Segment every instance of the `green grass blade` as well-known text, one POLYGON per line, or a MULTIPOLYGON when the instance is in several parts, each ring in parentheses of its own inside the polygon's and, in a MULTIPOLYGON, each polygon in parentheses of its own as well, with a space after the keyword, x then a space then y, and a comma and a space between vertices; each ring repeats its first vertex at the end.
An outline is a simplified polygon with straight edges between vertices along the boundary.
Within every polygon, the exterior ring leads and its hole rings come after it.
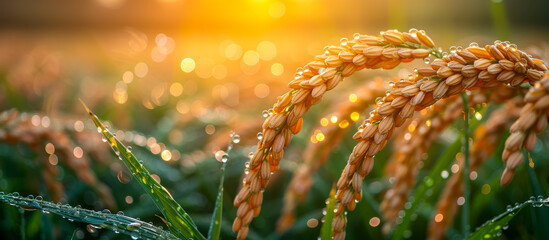
POLYGON ((536 199, 535 198, 525 202, 514 207, 510 207, 503 213, 490 220, 485 223, 474 232, 468 239, 471 240, 482 240, 496 238, 498 234, 509 221, 522 209, 528 206, 532 205, 535 207, 539 207, 544 206, 549 207, 549 198, 544 199, 540 198, 536 199))
POLYGON ((176 202, 168 191, 154 179, 140 161, 101 123, 97 116, 90 111, 84 103, 82 103, 97 127, 99 132, 102 133, 116 154, 121 159, 144 189, 167 220, 167 224, 171 232, 175 235, 181 238, 204 240, 206 239, 198 230, 195 224, 190 217, 180 205, 176 202))
POLYGON ((335 184, 330 192, 330 193, 328 201, 326 207, 326 214, 321 229, 321 240, 331 240, 332 238, 333 227, 332 225, 335 214, 334 212, 336 204, 335 193, 336 193, 335 184))
POLYGON ((20 229, 21 239, 24 240, 26 239, 26 233, 25 228, 26 224, 25 221, 24 210, 20 209, 20 229))
POLYGON ((22 197, 15 193, 7 194, 0 193, 0 202, 4 202, 27 211, 40 210, 45 213, 51 213, 59 215, 71 221, 84 222, 92 225, 95 227, 99 227, 128 235, 135 239, 164 239, 175 240, 180 239, 167 231, 148 223, 120 214, 113 214, 109 212, 99 212, 78 207, 74 207, 67 205, 58 204, 36 198, 22 197))
POLYGON ((411 217, 413 214, 423 202, 421 200, 426 198, 428 190, 432 188, 436 182, 440 182, 445 181, 441 176, 441 172, 449 167, 455 158, 456 154, 460 151, 462 143, 462 139, 458 138, 449 146, 443 154, 437 161, 435 166, 430 171, 429 175, 424 178, 414 193, 413 198, 417 201, 411 201, 411 208, 405 209, 405 213, 400 224, 397 225, 392 237, 392 239, 404 239, 404 233, 409 229, 412 222, 411 217))
POLYGON ((227 148, 227 152, 222 155, 221 160, 222 164, 221 171, 221 177, 217 195, 215 207, 212 217, 208 234, 208 240, 218 240, 220 236, 222 220, 222 208, 223 204, 224 184, 225 172, 226 166, 229 160, 229 154, 233 147, 233 143, 237 143, 240 142, 240 136, 233 131, 230 136, 231 138, 227 148))
POLYGON ((223 188, 225 172, 225 167, 226 163, 223 163, 220 184, 214 210, 212 217, 208 234, 208 239, 211 240, 218 240, 220 235, 221 229, 222 218, 223 196, 224 188, 223 188))
MULTIPOLYGON (((549 239, 549 230, 545 226, 549 221, 548 211, 538 210, 532 209, 531 214, 532 218, 532 222, 535 226, 534 231, 535 229, 535 235, 537 239, 549 239)), ((523 151, 524 156, 525 154, 525 159, 528 159, 528 163, 529 163, 527 167, 528 171, 528 177, 531 189, 532 194, 536 196, 542 196, 544 193, 542 187, 534 170, 534 165, 530 155, 527 151, 523 151)))

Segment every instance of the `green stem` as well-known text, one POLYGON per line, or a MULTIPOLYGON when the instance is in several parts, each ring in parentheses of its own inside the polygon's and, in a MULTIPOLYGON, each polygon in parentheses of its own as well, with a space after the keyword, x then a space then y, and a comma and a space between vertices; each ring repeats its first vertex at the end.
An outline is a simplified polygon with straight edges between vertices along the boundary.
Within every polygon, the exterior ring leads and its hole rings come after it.
POLYGON ((464 196, 465 201, 462 207, 462 220, 463 234, 466 239, 469 235, 469 209, 470 191, 469 176, 470 169, 469 171, 470 166, 469 159, 469 107, 467 101, 467 96, 462 92, 461 96, 463 104, 464 114, 464 140, 465 138, 464 145, 464 168, 462 172, 463 176, 464 190, 464 196))
POLYGON ((492 19, 492 23, 495 30, 496 37, 502 39, 509 39, 510 36, 509 31, 509 25, 508 18, 506 12, 505 6, 503 1, 490 1, 490 8, 492 19))
MULTIPOLYGON (((549 235, 549 230, 542 225, 548 221, 549 221, 549 212, 545 209, 539 209, 531 208, 531 214, 532 222, 535 226, 534 230, 536 239, 548 239, 549 235)), ((541 185, 534 169, 534 165, 530 165, 531 158, 530 154, 524 149, 523 153, 527 162, 528 176, 532 195, 536 197, 539 196, 545 195, 541 185)))
POLYGON ((20 227, 21 239, 24 240, 26 239, 25 230, 25 218, 24 211, 20 209, 19 208, 20 216, 20 227))

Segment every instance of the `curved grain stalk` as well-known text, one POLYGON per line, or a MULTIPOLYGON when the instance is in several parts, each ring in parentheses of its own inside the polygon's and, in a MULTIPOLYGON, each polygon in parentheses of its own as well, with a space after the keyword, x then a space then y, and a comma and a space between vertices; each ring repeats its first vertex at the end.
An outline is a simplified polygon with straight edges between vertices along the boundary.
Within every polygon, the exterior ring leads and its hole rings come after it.
MULTIPOLYGON (((353 210, 357 202, 361 200, 362 180, 371 171, 374 161, 374 157, 386 144, 396 127, 400 126, 417 111, 433 105, 438 100, 456 95, 468 90, 479 88, 487 88, 505 84, 517 87, 526 81, 537 86, 542 84, 536 83, 540 80, 547 69, 540 60, 535 60, 512 45, 498 41, 483 48, 472 46, 465 49, 460 49, 430 63, 430 68, 419 69, 419 75, 416 79, 401 80, 392 87, 390 94, 377 103, 375 110, 359 129, 354 138, 360 141, 355 147, 337 184, 338 190, 336 197, 339 203, 333 225, 334 229, 333 235, 335 239, 345 239, 344 225, 346 221, 345 214, 345 209, 353 210)), ((542 100, 537 108, 532 102, 523 112, 530 116, 519 118, 516 129, 511 128, 513 132, 524 133, 534 125, 533 120, 544 119, 545 125, 536 128, 537 131, 546 127, 546 114, 539 114, 540 108, 544 106, 546 100, 542 100)), ((513 165, 517 162, 515 158, 509 158, 508 167, 504 170, 502 184, 508 183, 513 165)), ((522 146, 525 137, 515 139, 506 145, 509 152, 522 146)), ((532 100, 538 100, 544 95, 544 89, 540 87, 533 87, 536 91, 528 94, 532 100)))
POLYGON ((297 204, 305 200, 313 183, 312 177, 319 168, 328 160, 331 150, 336 146, 340 144, 344 136, 349 130, 350 123, 355 122, 359 119, 360 114, 369 106, 373 103, 376 98, 385 96, 384 81, 377 77, 375 80, 367 83, 361 88, 353 92, 352 99, 347 99, 347 95, 335 109, 328 114, 315 129, 321 132, 315 133, 311 138, 317 142, 309 143, 303 154, 304 160, 297 168, 293 177, 284 196, 284 206, 282 210, 282 214, 277 223, 277 232, 284 232, 294 224, 295 218, 295 209, 297 204))
POLYGON ((262 191, 266 186, 272 173, 278 169, 279 162, 283 156, 283 149, 290 144, 292 136, 300 131, 303 123, 303 116, 311 106, 321 101, 323 95, 328 91, 336 87, 343 79, 362 69, 392 69, 402 62, 408 62, 418 58, 422 59, 432 54, 441 54, 431 47, 435 47, 433 41, 422 31, 414 30, 406 33, 391 31, 383 32, 381 37, 356 34, 352 40, 342 39, 340 46, 329 46, 325 48, 325 53, 316 57, 315 61, 311 62, 302 68, 299 68, 289 86, 292 90, 278 98, 263 126, 263 136, 245 171, 246 175, 243 186, 234 201, 234 206, 238 207, 237 216, 233 224, 233 231, 238 232, 237 239, 244 239, 248 232, 248 226, 253 218, 259 214, 263 196, 262 191))
POLYGON ((534 149, 537 141, 537 137, 536 135, 545 129, 547 125, 549 112, 549 76, 534 84, 534 86, 527 94, 523 100, 527 103, 522 108, 520 112, 520 117, 511 125, 510 130, 511 134, 507 139, 505 143, 505 148, 502 155, 502 160, 506 163, 506 167, 501 177, 501 185, 506 185, 512 180, 516 168, 523 162, 524 158, 522 151, 524 149, 530 152, 534 149))
MULTIPOLYGON (((463 103, 461 99, 455 96, 449 98, 438 101, 433 106, 421 111, 422 115, 414 120, 408 127, 407 135, 404 135, 405 140, 401 142, 390 162, 393 162, 392 166, 394 174, 393 186, 387 191, 381 204, 381 209, 384 215, 385 224, 384 231, 387 234, 397 221, 399 211, 403 209, 405 203, 408 199, 408 195, 415 184, 421 161, 431 145, 444 130, 457 119, 462 116, 463 103), (426 110, 430 111, 426 114, 422 112, 426 110)), ((468 99, 468 105, 473 107, 488 102, 494 102, 499 103, 512 97, 516 92, 506 86, 499 86, 493 89, 481 89, 472 92, 468 99)))

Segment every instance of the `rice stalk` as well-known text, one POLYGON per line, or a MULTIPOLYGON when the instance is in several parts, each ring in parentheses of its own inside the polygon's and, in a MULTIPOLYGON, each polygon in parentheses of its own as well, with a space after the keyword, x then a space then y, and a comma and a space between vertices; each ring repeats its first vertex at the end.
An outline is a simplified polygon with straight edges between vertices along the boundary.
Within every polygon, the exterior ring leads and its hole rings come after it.
POLYGON ((340 46, 327 46, 323 54, 316 56, 315 61, 311 62, 298 70, 289 86, 292 90, 277 98, 277 102, 269 112, 270 116, 264 121, 262 136, 256 151, 252 156, 245 171, 246 175, 243 186, 234 201, 234 206, 238 207, 237 216, 233 224, 233 231, 238 232, 237 240, 246 238, 249 224, 260 212, 263 194, 272 173, 278 170, 278 164, 284 153, 283 149, 288 146, 293 135, 299 133, 302 127, 304 114, 314 105, 321 101, 323 95, 328 91, 334 88, 345 78, 362 69, 391 69, 403 62, 408 62, 418 58, 422 59, 432 54, 441 54, 434 49, 434 42, 422 31, 413 30, 405 33, 394 31, 383 32, 380 37, 356 34, 352 40, 342 39, 340 46))
MULTIPOLYGON (((547 69, 540 60, 534 59, 510 44, 497 41, 492 45, 487 45, 484 49, 474 45, 464 49, 460 49, 430 63, 430 68, 419 69, 419 75, 416 79, 401 80, 392 87, 390 94, 377 103, 375 112, 364 122, 355 136, 359 142, 351 155, 338 183, 338 192, 336 196, 340 204, 337 208, 336 219, 334 223, 334 239, 344 239, 345 209, 352 210, 361 198, 361 189, 359 184, 372 169, 374 156, 384 147, 396 127, 400 126, 417 111, 433 105, 436 101, 453 96, 465 91, 477 88, 487 88, 505 84, 513 86, 518 86, 525 82, 535 85, 525 98, 535 102, 546 93, 541 83, 537 83, 543 76, 547 69), (341 219, 337 225, 337 219, 341 219)), ((530 112, 529 116, 518 118, 526 119, 517 124, 518 131, 524 131, 533 126, 533 120, 538 120, 538 114, 545 105, 545 101, 541 101, 536 109, 533 103, 522 112, 530 112)), ((503 186, 510 181, 515 165, 508 164, 502 176, 503 186)), ((506 149, 516 149, 523 144, 519 135, 511 144, 506 144, 506 149)), ((546 112, 540 115, 546 125, 546 112)), ((520 162, 513 158, 512 163, 520 162)))
POLYGON ((313 176, 317 171, 328 159, 333 148, 339 145, 345 135, 350 129, 350 124, 359 120, 360 113, 373 103, 375 99, 384 95, 384 84, 383 80, 377 78, 373 81, 369 81, 362 87, 350 94, 344 94, 345 98, 340 101, 339 105, 335 106, 333 111, 320 120, 320 124, 316 126, 310 141, 303 153, 303 160, 296 169, 295 173, 284 195, 284 206, 282 210, 282 214, 277 223, 277 232, 284 232, 294 224, 295 218, 295 209, 298 203, 303 202, 306 198, 313 183, 313 176))

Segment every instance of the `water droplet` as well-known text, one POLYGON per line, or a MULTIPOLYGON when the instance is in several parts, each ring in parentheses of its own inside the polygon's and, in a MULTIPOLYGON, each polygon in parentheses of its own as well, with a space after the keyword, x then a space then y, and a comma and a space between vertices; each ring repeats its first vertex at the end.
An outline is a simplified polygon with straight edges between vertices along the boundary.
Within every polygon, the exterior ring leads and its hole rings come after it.
POLYGON ((428 177, 426 177, 424 181, 425 181, 426 185, 429 187, 431 187, 433 184, 434 183, 432 178, 428 177))
POLYGON ((86 227, 88 231, 88 232, 93 233, 94 233, 98 230, 95 229, 100 229, 101 227, 90 224, 89 223, 86 227))
POLYGON ((101 211, 103 212, 102 213, 108 214, 112 214, 111 213, 109 209, 105 209, 101 211))
POLYGON ((222 155, 221 161, 224 163, 228 161, 229 159, 229 155, 226 153, 222 155))
POLYGON ((107 139, 104 137, 102 137, 102 142, 107 142, 107 139))
POLYGON ((119 216, 124 216, 124 212, 122 211, 118 211, 117 214, 119 216))
POLYGON ((417 220, 418 215, 416 213, 412 213, 414 214, 410 215, 410 219, 413 221, 417 220))
POLYGON ((258 132, 257 135, 257 139, 260 140, 263 138, 263 133, 262 132, 258 132))
POLYGON ((128 146, 127 148, 127 152, 130 153, 131 153, 132 149, 132 146, 128 146))
POLYGON ((241 140, 239 135, 234 135, 232 138, 232 142, 236 144, 240 142, 240 140, 241 140))
MULTIPOLYGON (((43 199, 43 197, 41 196, 36 196, 35 200, 42 201, 43 199)), ((2 195, 1 193, 0 195, 2 195)))
POLYGON ((32 195, 28 195, 27 198, 33 200, 34 198, 34 196, 32 195))
POLYGON ((428 58, 424 58, 424 62, 425 64, 429 64, 430 63, 430 59, 428 58))
POLYGON ((471 42, 469 45, 469 47, 479 47, 479 44, 475 42, 471 42))
POLYGON ((404 206, 406 210, 407 209, 410 209, 412 205, 412 203, 410 202, 406 202, 404 206))

